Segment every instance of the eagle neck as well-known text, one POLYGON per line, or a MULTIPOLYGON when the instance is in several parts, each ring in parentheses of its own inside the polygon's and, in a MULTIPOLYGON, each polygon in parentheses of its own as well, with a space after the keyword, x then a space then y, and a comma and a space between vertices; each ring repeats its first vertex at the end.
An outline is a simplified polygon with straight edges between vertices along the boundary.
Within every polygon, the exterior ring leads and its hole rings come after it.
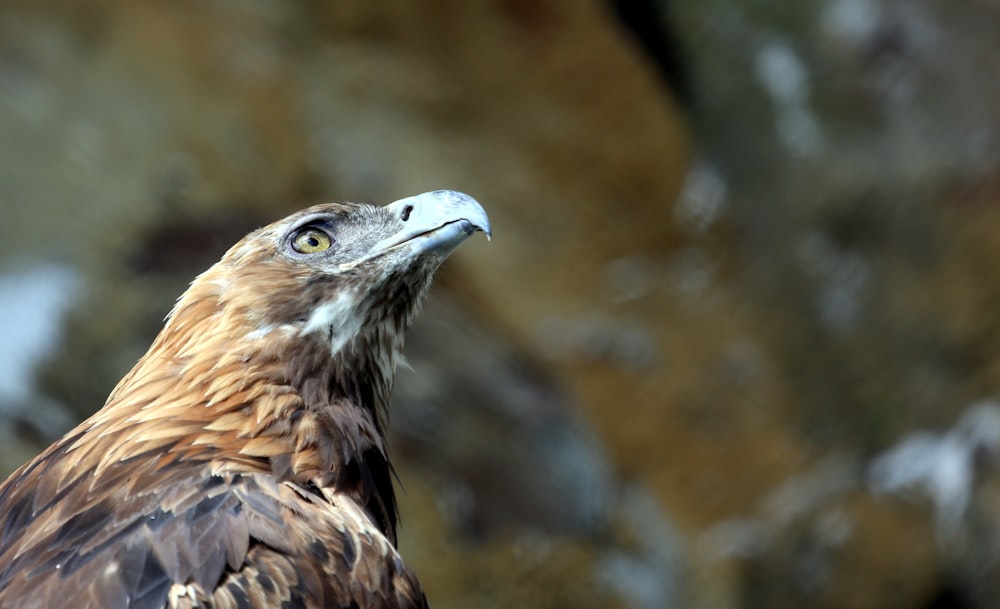
POLYGON ((326 493, 350 496, 363 505, 380 528, 394 543, 397 518, 392 471, 385 438, 388 401, 392 383, 390 355, 383 353, 384 348, 399 349, 401 340, 383 341, 378 331, 357 336, 336 353, 331 353, 328 343, 321 340, 323 333, 317 333, 289 349, 284 365, 283 376, 302 401, 303 413, 296 427, 296 452, 290 456, 292 473, 299 479, 305 477, 326 493))

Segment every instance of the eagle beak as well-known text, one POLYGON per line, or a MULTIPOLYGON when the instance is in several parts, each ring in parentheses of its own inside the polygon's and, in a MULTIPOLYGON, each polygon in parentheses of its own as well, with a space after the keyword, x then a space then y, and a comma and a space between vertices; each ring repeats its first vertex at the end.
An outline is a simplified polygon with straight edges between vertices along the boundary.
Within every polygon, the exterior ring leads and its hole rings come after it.
POLYGON ((439 190, 402 199, 388 205, 383 208, 403 223, 398 232, 376 244, 368 256, 374 255, 404 244, 416 255, 430 253, 444 258, 457 248, 462 242, 476 231, 483 231, 488 239, 492 236, 489 220, 482 207, 474 198, 459 192, 447 190, 439 190))

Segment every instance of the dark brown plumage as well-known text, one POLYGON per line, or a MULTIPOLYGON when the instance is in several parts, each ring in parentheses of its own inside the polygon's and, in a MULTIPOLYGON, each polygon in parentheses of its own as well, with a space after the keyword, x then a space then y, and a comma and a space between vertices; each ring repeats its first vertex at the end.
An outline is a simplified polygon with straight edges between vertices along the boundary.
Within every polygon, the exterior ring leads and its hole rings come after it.
POLYGON ((194 282, 177 304, 148 352, 118 384, 101 410, 13 474, 0 489, 0 607, 21 609, 69 607, 97 609, 185 607, 242 608, 427 607, 420 586, 395 549, 396 507, 384 435, 385 412, 403 336, 439 263, 474 230, 490 231, 485 212, 471 197, 450 191, 436 191, 381 207, 359 204, 328 204, 310 208, 248 235, 194 282))

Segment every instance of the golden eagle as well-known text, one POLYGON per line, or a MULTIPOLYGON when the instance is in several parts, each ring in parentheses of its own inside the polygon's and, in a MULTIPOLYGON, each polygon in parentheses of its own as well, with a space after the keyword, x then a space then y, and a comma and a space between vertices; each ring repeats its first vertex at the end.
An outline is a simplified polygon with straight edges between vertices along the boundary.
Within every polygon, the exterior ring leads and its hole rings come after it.
POLYGON ((387 404, 404 335, 439 264, 476 229, 490 235, 489 219, 474 198, 452 191, 437 191, 403 199, 383 207, 351 203, 314 206, 249 234, 199 277, 180 298, 148 351, 114 389, 103 408, 16 472, 0 488, 0 607, 24 609, 297 608, 406 608, 427 606, 422 589, 395 549, 397 512, 384 432, 387 404))

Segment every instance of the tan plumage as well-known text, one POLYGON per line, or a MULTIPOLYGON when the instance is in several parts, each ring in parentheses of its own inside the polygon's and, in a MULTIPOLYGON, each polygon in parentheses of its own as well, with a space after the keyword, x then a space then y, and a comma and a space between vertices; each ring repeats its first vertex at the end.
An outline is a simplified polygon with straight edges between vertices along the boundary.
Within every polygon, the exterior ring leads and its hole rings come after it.
POLYGON ((426 607, 423 592, 395 549, 396 508, 383 430, 395 363, 406 330, 438 264, 475 229, 490 231, 484 211, 473 199, 459 193, 439 190, 381 207, 358 204, 329 204, 307 209, 248 235, 190 285, 147 353, 119 383, 101 410, 13 474, 0 489, 0 607, 160 608, 165 607, 251 608, 426 607))

